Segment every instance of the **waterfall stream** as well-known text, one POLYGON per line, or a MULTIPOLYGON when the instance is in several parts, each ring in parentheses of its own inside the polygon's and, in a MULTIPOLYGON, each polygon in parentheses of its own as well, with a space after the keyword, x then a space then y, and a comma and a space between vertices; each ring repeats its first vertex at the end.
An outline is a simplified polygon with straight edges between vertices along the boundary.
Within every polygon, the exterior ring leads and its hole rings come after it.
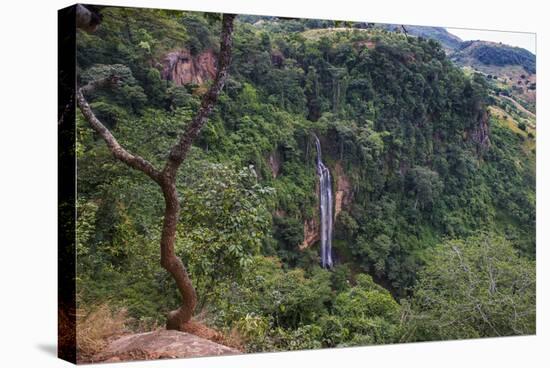
POLYGON ((323 268, 331 268, 333 264, 332 257, 332 242, 333 220, 333 206, 331 182, 331 178, 329 170, 322 161, 321 146, 318 137, 314 135, 316 144, 317 154, 317 173, 319 177, 320 202, 321 248, 321 263, 323 268))

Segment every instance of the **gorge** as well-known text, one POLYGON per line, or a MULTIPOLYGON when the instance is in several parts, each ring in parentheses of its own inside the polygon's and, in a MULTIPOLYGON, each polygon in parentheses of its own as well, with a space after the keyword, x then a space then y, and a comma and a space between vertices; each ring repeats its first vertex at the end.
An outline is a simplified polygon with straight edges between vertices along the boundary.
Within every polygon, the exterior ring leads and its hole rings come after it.
MULTIPOLYGON (((536 127, 534 117, 521 110, 531 106, 518 99, 535 84, 534 74, 514 69, 512 81, 493 68, 481 74, 454 64, 439 42, 364 24, 342 25, 331 21, 242 16, 235 19, 234 51, 226 83, 204 127, 193 142, 175 182, 181 210, 177 219, 175 252, 187 269, 197 296, 196 323, 218 332, 224 339, 213 341, 247 353, 515 335, 535 332, 536 182, 536 127)), ((95 33, 79 32, 77 54, 80 82, 92 112, 130 152, 160 169, 180 133, 190 124, 216 74, 221 22, 210 14, 147 9, 110 7, 102 9, 103 21, 95 33)), ((181 304, 181 295, 158 260, 163 197, 156 182, 118 162, 81 113, 77 115, 78 206, 77 281, 79 314, 78 332, 86 337, 93 327, 128 318, 125 328, 154 341, 190 340, 172 332, 149 334, 166 320, 166 312, 181 304)), ((201 330, 185 330, 201 348, 206 347, 201 330)), ((78 353, 85 357, 86 345, 78 353)))

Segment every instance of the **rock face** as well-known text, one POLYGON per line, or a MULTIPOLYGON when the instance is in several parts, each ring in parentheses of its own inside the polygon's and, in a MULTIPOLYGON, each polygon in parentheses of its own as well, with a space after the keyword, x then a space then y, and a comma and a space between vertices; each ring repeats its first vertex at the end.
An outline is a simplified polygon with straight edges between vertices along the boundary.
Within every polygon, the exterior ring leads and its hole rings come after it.
POLYGON ((285 59, 283 54, 279 51, 273 51, 273 53, 271 55, 271 63, 277 67, 282 67, 285 59))
POLYGON ((216 71, 216 58, 212 50, 206 50, 197 55, 192 56, 188 50, 182 49, 182 50, 170 52, 165 57, 162 63, 163 67, 162 72, 162 78, 173 81, 176 85, 195 84, 201 85, 215 77, 216 71))
MULTIPOLYGON (((340 162, 335 163, 334 171, 336 184, 334 196, 334 219, 336 219, 343 208, 345 208, 351 204, 352 198, 352 187, 351 182, 348 177, 344 172, 343 168, 340 162)), ((298 249, 303 250, 308 248, 315 243, 320 240, 320 226, 318 218, 318 211, 316 211, 316 216, 311 219, 306 219, 303 226, 304 232, 304 240, 298 249)), ((317 183, 316 188, 317 203, 319 199, 319 186, 317 183)))
POLYGON ((313 218, 309 219, 305 219, 303 227, 304 238, 303 242, 299 246, 299 250, 304 250, 308 248, 320 240, 320 233, 319 210, 319 182, 317 179, 315 188, 316 198, 316 208, 315 213, 313 218))
POLYGON ((96 359, 96 361, 113 362, 128 360, 139 360, 210 356, 237 354, 241 353, 240 351, 199 337, 188 333, 171 330, 159 330, 151 332, 129 335, 121 337, 111 342, 108 346, 96 359))
POLYGON ((490 147, 489 117, 487 111, 483 111, 480 115, 479 121, 472 134, 472 139, 478 144, 481 149, 485 149, 490 147))
POLYGON ((281 166, 281 159, 279 154, 276 150, 275 152, 271 153, 268 158, 268 163, 272 173, 273 178, 276 178, 279 174, 281 166))
POLYGON ((312 219, 308 219, 304 221, 304 240, 299 247, 300 251, 308 248, 320 239, 320 230, 319 223, 317 217, 312 219))
POLYGON ((338 162, 335 166, 336 181, 335 202, 335 206, 334 217, 337 218, 343 207, 349 206, 351 202, 352 198, 352 189, 350 181, 348 177, 344 173, 342 165, 338 162))

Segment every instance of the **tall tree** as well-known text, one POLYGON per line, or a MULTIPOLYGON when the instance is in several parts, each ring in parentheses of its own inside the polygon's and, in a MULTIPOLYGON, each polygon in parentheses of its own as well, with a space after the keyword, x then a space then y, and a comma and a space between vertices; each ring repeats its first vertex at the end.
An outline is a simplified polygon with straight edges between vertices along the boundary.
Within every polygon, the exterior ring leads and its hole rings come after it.
POLYGON ((227 78, 229 66, 231 62, 235 14, 224 14, 222 18, 222 30, 220 38, 220 48, 216 75, 213 82, 203 97, 199 109, 178 140, 171 149, 166 162, 162 170, 157 169, 147 160, 126 150, 116 139, 109 130, 95 115, 83 94, 86 87, 77 88, 76 94, 77 104, 84 117, 95 131, 103 138, 114 157, 131 167, 144 173, 159 185, 163 193, 165 201, 165 208, 160 245, 161 255, 161 265, 171 274, 182 296, 182 305, 176 310, 168 313, 166 328, 180 330, 192 317, 197 301, 196 293, 185 266, 180 258, 176 256, 174 248, 176 237, 176 228, 180 213, 180 201, 176 188, 176 181, 177 171, 185 159, 192 144, 206 123, 208 118, 216 103, 227 78))

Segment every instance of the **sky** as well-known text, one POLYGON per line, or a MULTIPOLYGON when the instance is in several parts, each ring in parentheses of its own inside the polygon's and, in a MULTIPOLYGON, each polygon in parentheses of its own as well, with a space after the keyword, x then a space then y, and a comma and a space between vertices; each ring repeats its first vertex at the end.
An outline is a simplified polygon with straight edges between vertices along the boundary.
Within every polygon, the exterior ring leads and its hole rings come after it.
POLYGON ((509 32, 501 31, 490 31, 470 29, 454 28, 447 28, 447 31, 459 37, 464 41, 473 40, 479 40, 499 42, 513 46, 524 48, 536 55, 536 38, 534 33, 509 32))

